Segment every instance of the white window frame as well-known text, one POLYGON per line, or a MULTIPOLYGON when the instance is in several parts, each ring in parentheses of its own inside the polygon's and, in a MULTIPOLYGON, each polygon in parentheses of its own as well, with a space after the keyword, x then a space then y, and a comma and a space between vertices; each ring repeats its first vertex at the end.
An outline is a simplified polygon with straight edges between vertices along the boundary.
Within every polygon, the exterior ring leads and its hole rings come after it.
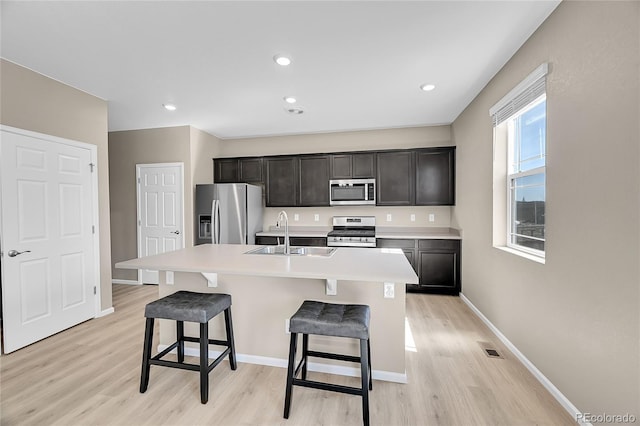
MULTIPOLYGON (((514 226, 513 215, 516 200, 513 199, 514 189, 514 183, 516 179, 524 177, 542 174, 545 176, 545 204, 546 202, 546 139, 545 142, 545 165, 522 172, 518 171, 513 171, 514 161, 514 150, 516 146, 520 142, 517 138, 514 122, 517 118, 529 111, 541 103, 546 101, 546 92, 506 120, 508 125, 507 152, 507 161, 506 196, 507 201, 506 244, 508 248, 521 251, 543 258, 545 257, 545 251, 531 248, 513 242, 513 237, 519 235, 513 230, 514 226)), ((522 235, 526 238, 546 242, 546 239, 522 235)), ((546 125, 546 111, 545 113, 545 127, 546 125)))
MULTIPOLYGON (((544 250, 539 250, 520 245, 512 242, 513 228, 512 218, 514 205, 512 193, 512 186, 518 178, 544 173, 545 201, 546 205, 546 158, 548 142, 545 137, 544 165, 524 172, 513 169, 512 160, 512 154, 514 134, 513 120, 520 116, 547 99, 546 82, 546 76, 548 72, 548 63, 543 63, 510 91, 489 110, 489 114, 493 123, 493 149, 494 153, 493 176, 494 181, 493 202, 493 246, 504 251, 544 264, 547 246, 545 233, 545 245, 544 250)), ((545 110, 545 126, 547 119, 545 110)))

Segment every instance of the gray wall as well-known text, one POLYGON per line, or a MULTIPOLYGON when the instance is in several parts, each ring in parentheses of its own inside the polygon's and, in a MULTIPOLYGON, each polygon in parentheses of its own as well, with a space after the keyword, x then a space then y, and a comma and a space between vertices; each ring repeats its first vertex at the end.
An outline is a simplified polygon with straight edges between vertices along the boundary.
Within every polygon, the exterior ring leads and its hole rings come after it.
POLYGON ((0 124, 97 145, 98 161, 99 233, 100 243, 100 283, 101 309, 105 310, 112 306, 110 246, 109 183, 107 123, 107 102, 103 100, 5 60, 0 60, 0 124))
POLYGON ((463 293, 582 412, 617 414, 631 413, 640 418, 640 316, 639 274, 640 254, 639 96, 640 2, 582 2, 564 1, 453 123, 452 132, 457 149, 457 204, 452 213, 452 222, 463 230, 463 293), (546 264, 539 264, 492 247, 492 130, 488 109, 544 61, 550 64, 547 88, 547 241, 546 264))
MULTIPOLYGON (((213 179, 213 165, 212 158, 217 155, 219 139, 190 126, 112 132, 108 134, 111 203, 111 250, 112 264, 137 257, 137 228, 136 223, 137 209, 135 172, 137 164, 165 163, 180 162, 184 163, 184 234, 186 248, 193 245, 193 194, 196 183, 211 183, 213 179)), ((117 269, 113 266, 112 273, 114 279, 129 280, 137 280, 137 271, 117 269)))

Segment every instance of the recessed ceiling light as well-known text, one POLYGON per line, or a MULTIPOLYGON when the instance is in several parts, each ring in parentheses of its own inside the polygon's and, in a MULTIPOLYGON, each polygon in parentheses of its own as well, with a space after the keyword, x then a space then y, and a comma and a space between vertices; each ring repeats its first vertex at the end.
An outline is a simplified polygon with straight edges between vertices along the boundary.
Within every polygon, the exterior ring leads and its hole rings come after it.
POLYGON ((296 98, 291 96, 286 96, 283 98, 287 103, 292 104, 296 103, 296 98))
POLYGON ((283 55, 277 55, 273 58, 276 63, 282 66, 286 66, 290 65, 291 61, 292 60, 288 57, 283 55))
POLYGON ((286 111, 291 114, 296 115, 300 115, 304 113, 304 111, 302 108, 298 107, 293 107, 289 108, 285 108, 286 111))
POLYGON ((175 105, 173 104, 163 104, 163 106, 166 110, 171 111, 175 111, 177 109, 175 105))
POLYGON ((420 86, 420 89, 424 91, 431 91, 435 89, 435 85, 431 84, 424 84, 420 86))

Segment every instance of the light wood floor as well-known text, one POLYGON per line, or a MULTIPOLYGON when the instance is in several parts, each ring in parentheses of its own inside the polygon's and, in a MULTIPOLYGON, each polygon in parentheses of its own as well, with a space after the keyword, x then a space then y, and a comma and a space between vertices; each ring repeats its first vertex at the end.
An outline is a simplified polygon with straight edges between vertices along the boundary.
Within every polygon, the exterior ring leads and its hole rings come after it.
MULTIPOLYGON (((282 418, 286 369, 240 363, 235 373, 229 370, 226 360, 210 374, 210 395, 208 404, 200 405, 198 373, 152 366, 149 389, 144 395, 138 392, 144 321, 143 310, 145 304, 157 297, 157 287, 113 285, 115 314, 89 321, 11 354, 0 356, 0 424, 5 425, 204 425, 361 425, 360 397, 295 387, 289 421, 282 418)), ((567 425, 576 424, 552 397, 457 297, 410 294, 407 298, 407 317, 416 347, 406 353, 409 384, 398 384, 376 381, 370 395, 371 423, 377 425, 567 425), (503 359, 490 359, 482 351, 479 342, 490 342, 503 355, 503 359)), ((357 386, 358 379, 331 376, 333 382, 357 386)), ((311 377, 326 381, 326 374, 310 373, 311 377)))

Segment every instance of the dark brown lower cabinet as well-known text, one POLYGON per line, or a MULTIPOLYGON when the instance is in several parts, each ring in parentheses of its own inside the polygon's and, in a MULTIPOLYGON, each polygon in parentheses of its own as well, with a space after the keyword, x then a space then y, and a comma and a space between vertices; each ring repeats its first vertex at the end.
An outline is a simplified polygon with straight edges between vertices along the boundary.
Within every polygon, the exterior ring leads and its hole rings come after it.
POLYGON ((460 271, 460 240, 448 240, 426 239, 417 240, 401 239, 377 239, 377 246, 381 247, 402 249, 405 255, 416 272, 419 279, 419 285, 407 284, 407 292, 417 292, 458 295, 461 290, 460 271))

